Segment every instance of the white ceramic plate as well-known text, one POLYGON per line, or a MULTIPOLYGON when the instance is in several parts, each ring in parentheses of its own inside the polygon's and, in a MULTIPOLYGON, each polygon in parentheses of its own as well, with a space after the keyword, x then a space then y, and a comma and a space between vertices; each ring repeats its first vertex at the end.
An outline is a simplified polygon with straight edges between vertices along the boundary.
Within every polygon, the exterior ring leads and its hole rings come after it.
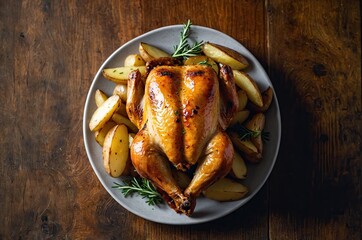
MULTIPOLYGON (((267 179, 271 171, 276 160, 280 142, 281 130, 280 114, 277 99, 274 92, 274 99, 271 106, 266 115, 266 131, 270 131, 270 141, 265 144, 264 158, 260 164, 248 166, 248 178, 243 182, 250 190, 248 196, 242 200, 222 203, 207 199, 202 197, 198 198, 196 208, 192 217, 177 214, 165 204, 158 206, 150 206, 145 203, 145 200, 138 196, 134 196, 125 198, 119 190, 111 188, 114 182, 122 183, 122 179, 110 177, 104 170, 102 158, 102 149, 94 139, 94 135, 88 128, 89 121, 96 108, 94 100, 94 94, 97 89, 101 89, 110 95, 113 91, 115 84, 103 78, 101 71, 105 68, 122 66, 125 58, 128 54, 138 53, 138 47, 140 42, 146 42, 162 49, 170 53, 173 51, 173 46, 177 45, 179 41, 179 36, 183 26, 181 25, 174 25, 157 29, 144 34, 128 42, 115 51, 102 65, 97 73, 89 90, 84 109, 83 128, 85 148, 90 162, 97 176, 105 188, 116 201, 129 211, 145 219, 160 223, 179 225, 193 224, 207 222, 224 216, 236 210, 250 200, 260 189, 267 179)), ((248 59, 251 64, 247 72, 253 77, 260 87, 263 90, 272 85, 267 75, 262 67, 255 57, 243 46, 235 40, 227 35, 218 31, 209 28, 193 25, 191 28, 192 32, 190 38, 194 41, 208 41, 229 47, 241 53, 248 59)))

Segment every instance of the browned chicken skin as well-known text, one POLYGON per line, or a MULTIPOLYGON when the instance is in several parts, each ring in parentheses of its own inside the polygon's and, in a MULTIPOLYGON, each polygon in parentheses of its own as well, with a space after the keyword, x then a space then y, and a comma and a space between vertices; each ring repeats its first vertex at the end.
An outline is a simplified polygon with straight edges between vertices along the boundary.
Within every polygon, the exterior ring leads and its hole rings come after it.
POLYGON ((220 80, 212 68, 204 65, 194 65, 192 66, 157 66, 151 70, 144 85, 139 71, 131 73, 128 86, 127 112, 132 122, 137 125, 140 130, 135 137, 131 146, 131 157, 133 165, 141 176, 150 180, 158 189, 162 190, 165 199, 176 212, 191 215, 194 210, 197 196, 214 182, 228 173, 231 167, 234 151, 231 141, 224 131, 234 114, 238 106, 238 102, 233 78, 231 70, 228 66, 223 66, 220 71, 220 80), (197 164, 196 170, 192 181, 185 190, 181 190, 172 176, 170 162, 176 168, 184 171, 197 164))

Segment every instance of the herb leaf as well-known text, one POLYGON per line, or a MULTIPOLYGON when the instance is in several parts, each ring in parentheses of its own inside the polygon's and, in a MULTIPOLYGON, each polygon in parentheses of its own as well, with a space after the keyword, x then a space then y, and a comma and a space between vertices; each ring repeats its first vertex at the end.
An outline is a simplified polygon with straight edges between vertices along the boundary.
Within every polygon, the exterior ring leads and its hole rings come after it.
POLYGON ((247 128, 243 125, 239 123, 236 124, 230 128, 233 131, 237 133, 238 133, 240 139, 242 140, 246 139, 249 140, 252 138, 256 138, 260 136, 261 135, 262 140, 265 142, 270 140, 270 133, 263 130, 261 131, 257 131, 251 130, 247 128))
POLYGON ((119 184, 114 182, 115 185, 111 187, 113 188, 120 189, 124 195, 126 197, 135 193, 138 193, 142 198, 146 199, 146 203, 149 205, 157 205, 163 202, 163 200, 161 196, 157 191, 150 181, 144 178, 134 177, 129 182, 124 185, 119 184))
POLYGON ((197 64, 201 65, 205 65, 211 67, 213 66, 209 63, 208 62, 207 58, 206 60, 201 61, 197 64))
POLYGON ((178 45, 174 46, 174 52, 171 57, 183 57, 184 59, 192 56, 196 56, 201 54, 202 50, 203 41, 197 42, 196 41, 192 47, 191 47, 188 42, 188 38, 190 35, 190 28, 192 24, 190 20, 188 20, 186 24, 184 24, 183 30, 180 34, 180 41, 178 45))

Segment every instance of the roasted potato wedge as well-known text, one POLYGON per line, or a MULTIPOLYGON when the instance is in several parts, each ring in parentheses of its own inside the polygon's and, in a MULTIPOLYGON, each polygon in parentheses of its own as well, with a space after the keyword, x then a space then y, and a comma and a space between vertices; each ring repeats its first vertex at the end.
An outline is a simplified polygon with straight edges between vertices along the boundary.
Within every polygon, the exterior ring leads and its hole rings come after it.
POLYGON ((115 113, 114 115, 113 113, 112 120, 118 124, 122 124, 126 125, 131 132, 136 133, 138 132, 138 129, 128 118, 117 113, 115 113))
POLYGON ((245 123, 245 127, 250 130, 255 132, 259 132, 260 134, 256 137, 254 137, 250 139, 251 141, 255 146, 258 150, 259 154, 263 152, 263 147, 262 134, 261 134, 264 128, 265 122, 265 115, 262 113, 258 113, 254 115, 253 115, 251 119, 247 122, 245 123))
POLYGON ((114 95, 119 95, 121 99, 125 104, 127 100, 127 85, 125 84, 117 84, 114 89, 113 94, 114 95))
POLYGON ((236 149, 240 151, 241 155, 248 161, 252 163, 258 163, 262 159, 262 155, 261 154, 253 143, 249 140, 241 140, 238 135, 238 134, 234 132, 231 132, 230 131, 229 136, 232 142, 236 149))
POLYGON ((235 80, 235 84, 246 92, 248 99, 256 105, 260 107, 264 106, 263 105, 263 100, 258 86, 254 80, 246 73, 241 71, 233 70, 234 80, 235 80))
POLYGON ((262 93, 263 106, 261 107, 260 107, 256 105, 251 102, 249 102, 247 106, 251 111, 256 112, 264 112, 268 110, 272 101, 273 97, 273 91, 271 87, 269 87, 264 91, 262 93))
POLYGON ((137 70, 139 70, 142 76, 145 76, 146 74, 146 67, 144 66, 127 66, 129 67, 123 66, 125 67, 110 68, 104 69, 102 72, 102 73, 105 78, 118 84, 127 84, 128 82, 128 77, 131 72, 137 70))
POLYGON ((117 177, 121 176, 125 169, 129 158, 128 130, 125 125, 121 124, 122 125, 117 125, 112 128, 107 134, 105 138, 102 151, 103 161, 105 169, 108 174, 113 177, 117 177))
POLYGON ((229 65, 232 69, 239 70, 245 69, 249 64, 245 57, 239 53, 229 48, 212 43, 208 42, 204 44, 202 49, 204 54, 217 62, 218 62, 225 65, 229 65))
POLYGON ((108 99, 108 97, 102 90, 98 89, 97 89, 95 93, 95 102, 98 108, 99 107, 108 99))
POLYGON ((242 184, 238 182, 228 178, 223 178, 217 181, 203 192, 204 196, 210 199, 223 202, 226 201, 232 201, 239 200, 246 196, 248 192, 248 188, 242 184))
POLYGON ((162 50, 156 47, 143 42, 141 42, 139 46, 139 52, 142 58, 147 62, 152 60, 155 59, 163 57, 171 57, 169 54, 162 50))
POLYGON ((114 113, 119 107, 121 104, 121 100, 119 96, 118 95, 114 95, 110 97, 99 107, 96 110, 93 114, 89 123, 89 127, 91 131, 96 131, 102 128, 107 121, 111 118, 114 113))
POLYGON ((235 151, 232 166, 230 171, 230 175, 234 178, 241 179, 245 179, 247 175, 247 168, 244 160, 237 151, 236 153, 235 151))
POLYGON ((244 122, 249 116, 250 115, 250 111, 246 109, 238 112, 237 112, 233 118, 230 123, 230 126, 237 124, 235 123, 240 123, 240 124, 244 122))
POLYGON ((124 66, 128 67, 131 66, 145 66, 146 64, 146 63, 142 57, 140 56, 142 55, 136 54, 131 54, 127 56, 124 62, 124 66))
POLYGON ((100 146, 103 146, 104 140, 106 136, 110 129, 114 127, 117 124, 113 121, 107 121, 104 126, 100 129, 94 132, 95 136, 95 140, 97 141, 100 146))
POLYGON ((210 58, 206 56, 193 56, 188 58, 184 61, 184 65, 195 65, 199 64, 211 66, 217 74, 219 72, 219 68, 217 63, 213 60, 210 58))
POLYGON ((237 92, 239 103, 238 111, 243 111, 246 106, 248 102, 248 98, 246 92, 243 90, 241 89, 237 91, 237 92))

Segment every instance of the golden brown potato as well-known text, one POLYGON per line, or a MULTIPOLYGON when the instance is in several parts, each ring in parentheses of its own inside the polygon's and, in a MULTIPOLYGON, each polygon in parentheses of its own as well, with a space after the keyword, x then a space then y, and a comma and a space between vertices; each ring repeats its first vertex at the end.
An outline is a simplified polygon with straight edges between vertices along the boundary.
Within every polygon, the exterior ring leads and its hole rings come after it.
POLYGON ((110 68, 104 69, 102 72, 102 73, 105 78, 118 84, 127 84, 128 82, 128 77, 131 72, 137 70, 139 70, 142 76, 145 76, 146 74, 146 67, 144 66, 131 66, 127 67, 123 66, 125 67, 110 68))
POLYGON ((146 62, 142 59, 141 55, 137 54, 131 54, 127 56, 124 63, 124 66, 128 67, 129 66, 145 66, 146 64, 146 62))
POLYGON ((118 124, 123 124, 127 126, 131 132, 136 133, 138 132, 138 129, 128 118, 117 113, 114 113, 112 117, 112 120, 118 124))
POLYGON ((203 46, 203 52, 204 54, 217 62, 218 62, 225 65, 229 65, 232 69, 239 70, 245 69, 249 64, 245 57, 239 53, 229 48, 212 43, 207 42, 203 46))
POLYGON ((125 125, 121 124, 122 125, 117 125, 112 128, 107 134, 104 141, 102 152, 104 166, 106 171, 110 176, 114 177, 118 177, 122 174, 125 169, 129 155, 128 133, 128 129, 125 125))
POLYGON ((236 149, 240 151, 241 155, 248 161, 254 163, 258 163, 262 159, 262 155, 261 154, 256 147, 251 141, 246 139, 242 140, 239 138, 238 134, 234 132, 230 132, 229 135, 230 138, 232 142, 236 149))
POLYGON ((261 134, 264 128, 265 122, 265 115, 262 113, 258 113, 254 115, 253 115, 251 119, 246 123, 245 122, 245 127, 250 130, 255 132, 259 132, 260 134, 257 136, 250 139, 251 141, 255 146, 258 150, 259 154, 263 152, 263 147, 262 134, 261 134))
POLYGON ((246 109, 238 112, 237 112, 230 123, 230 126, 235 125, 235 124, 240 123, 240 124, 244 122, 249 116, 250 112, 250 111, 246 109))
POLYGON ((158 48, 143 42, 141 42, 139 46, 139 51, 142 58, 147 62, 152 60, 155 59, 163 57, 171 57, 169 54, 162 50, 158 48))
POLYGON ((100 129, 94 132, 95 136, 95 140, 97 141, 100 146, 103 146, 104 141, 105 137, 111 128, 112 128, 117 124, 113 121, 107 121, 104 126, 100 129))
POLYGON ((261 107, 257 106, 254 104, 250 102, 249 102, 247 106, 251 111, 256 112, 264 112, 268 110, 272 101, 273 97, 273 91, 271 87, 268 87, 262 94, 263 106, 261 107))
POLYGON ((248 98, 246 92, 243 90, 241 89, 237 92, 239 103, 238 111, 242 111, 246 107, 248 100, 248 98))
POLYGON ((102 90, 98 89, 97 89, 95 93, 95 102, 98 108, 99 107, 108 99, 108 97, 102 90))
POLYGON ((210 199, 223 202, 226 201, 232 201, 239 200, 246 196, 248 192, 248 188, 242 184, 238 182, 231 179, 226 178, 222 178, 216 182, 208 188, 203 192, 204 196, 210 199))
POLYGON ((98 108, 96 110, 93 114, 89 123, 89 127, 91 131, 96 131, 102 128, 107 121, 111 118, 113 114, 119 107, 121 103, 121 99, 118 95, 114 95, 110 97, 98 108))
POLYGON ((213 68, 216 73, 220 72, 219 71, 219 68, 216 62, 210 58, 206 56, 193 56, 188 58, 184 61, 184 65, 195 65, 200 64, 207 65, 213 68))
POLYGON ((114 89, 113 94, 114 95, 119 95, 121 99, 124 102, 122 103, 126 103, 127 99, 127 85, 125 84, 117 84, 114 89))
POLYGON ((263 101, 262 98, 261 93, 257 84, 256 83, 247 73, 235 70, 233 70, 235 84, 246 92, 248 99, 256 105, 260 107, 264 106, 263 105, 263 101))
POLYGON ((230 175, 235 178, 240 179, 245 179, 247 175, 247 168, 245 163, 243 159, 238 152, 235 152, 234 155, 232 166, 230 171, 230 175))

